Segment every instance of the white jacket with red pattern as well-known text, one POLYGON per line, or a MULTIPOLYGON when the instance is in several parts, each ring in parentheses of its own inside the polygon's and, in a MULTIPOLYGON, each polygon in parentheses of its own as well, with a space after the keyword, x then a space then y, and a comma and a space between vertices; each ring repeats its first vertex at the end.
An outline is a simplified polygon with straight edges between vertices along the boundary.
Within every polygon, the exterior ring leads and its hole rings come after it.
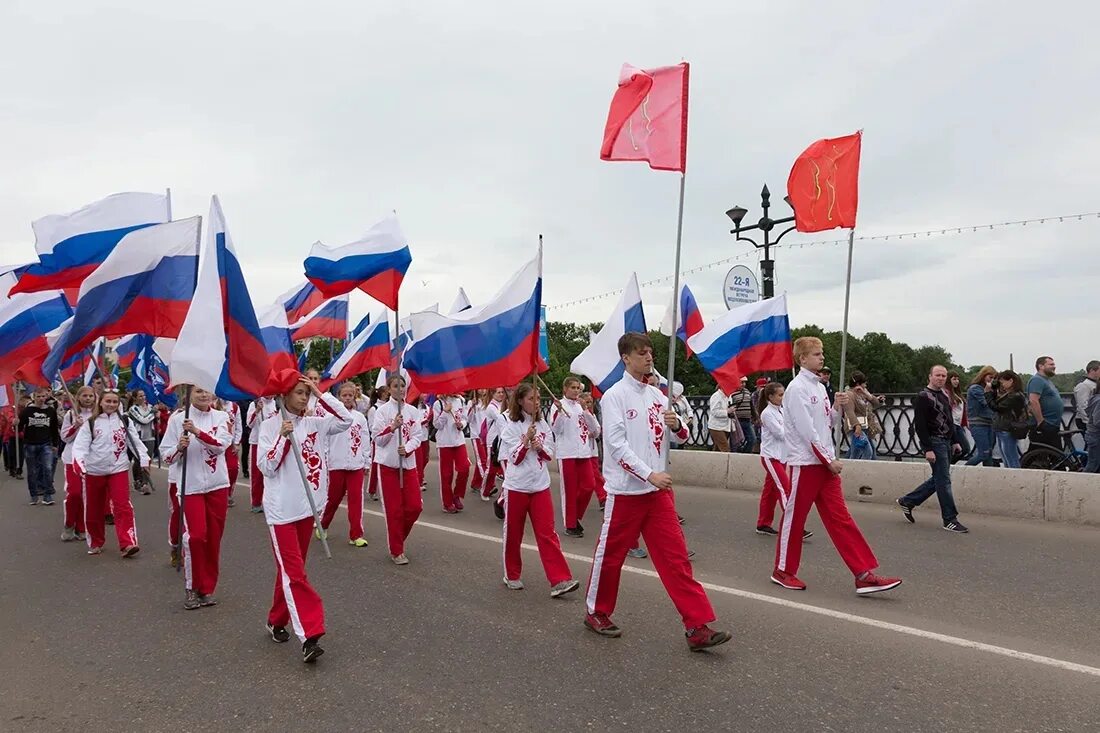
POLYGON ((182 410, 171 415, 159 447, 163 462, 168 465, 170 482, 178 485, 182 473, 181 469, 186 459, 187 473, 186 494, 202 494, 229 487, 228 471, 224 455, 232 440, 229 430, 229 417, 227 413, 213 408, 204 411, 192 405, 189 418, 200 432, 199 436, 191 435, 185 458, 179 447, 179 440, 184 433, 183 424, 188 415, 182 410))
POLYGON ((240 408, 237 403, 230 401, 223 401, 223 407, 222 411, 228 416, 227 429, 231 437, 231 445, 241 445, 243 434, 243 422, 241 419, 240 408))
POLYGON ((72 410, 67 411, 63 420, 60 432, 61 441, 65 444, 62 453, 62 461, 64 465, 72 464, 73 460, 72 456, 73 444, 82 424, 88 420, 92 413, 92 409, 86 409, 80 408, 80 417, 82 421, 79 425, 74 419, 72 410))
MULTIPOLYGON (((603 463, 606 491, 611 494, 643 494, 658 490, 647 480, 652 473, 665 471, 666 462, 663 447, 667 429, 664 422, 664 414, 669 400, 659 389, 637 379, 626 373, 619 382, 608 389, 601 400, 604 437, 604 459, 603 463)), ((682 441, 687 441, 688 431, 682 420, 675 435, 682 441)))
POLYGON ((825 388, 816 374, 803 368, 785 389, 782 406, 785 450, 785 461, 788 466, 798 466, 827 464, 835 460, 836 454, 832 436, 832 428, 841 416, 831 408, 825 388))
POLYGON ((449 448, 465 446, 465 436, 463 432, 467 425, 467 408, 464 400, 460 397, 439 397, 432 409, 432 420, 436 430, 436 443, 439 448, 449 448), (443 408, 449 404, 451 410, 448 414, 443 408))
MULTIPOLYGON (((374 463, 396 469, 399 467, 398 442, 394 426, 397 415, 398 403, 393 399, 378 406, 370 429, 374 444, 374 463)), ((411 405, 401 404, 402 421, 399 428, 401 445, 405 448, 408 454, 400 464, 406 470, 417 468, 415 451, 427 437, 423 430, 420 411, 411 405)))
POLYGON ((135 424, 130 422, 128 428, 124 427, 118 411, 109 415, 101 413, 94 421, 94 435, 90 419, 80 428, 74 440, 72 452, 73 461, 80 473, 95 476, 104 476, 129 471, 130 461, 127 451, 128 443, 130 448, 137 451, 141 465, 145 467, 149 466, 149 456, 145 446, 140 440, 135 424))
POLYGON ((369 427, 365 416, 356 409, 350 410, 351 422, 350 429, 330 436, 328 443, 328 456, 329 470, 353 471, 365 469, 370 461, 371 451, 371 443, 369 427))
POLYGON ((268 397, 264 397, 257 401, 250 403, 246 418, 250 431, 249 443, 254 446, 258 444, 260 429, 263 422, 277 412, 276 405, 274 399, 268 397))
POLYGON ((550 420, 557 450, 557 459, 592 458, 590 440, 593 435, 599 436, 599 424, 594 415, 584 410, 583 406, 577 401, 562 397, 560 410, 555 404, 550 413, 550 420))
POLYGON ((524 441, 532 423, 532 418, 524 414, 524 420, 517 422, 509 420, 502 431, 500 453, 501 459, 508 462, 504 480, 502 485, 504 489, 526 493, 533 493, 550 488, 550 479, 547 466, 554 461, 554 436, 549 426, 540 418, 536 424, 535 433, 532 443, 527 446, 524 441))
POLYGON ((291 453, 291 440, 281 435, 282 416, 278 414, 264 420, 260 427, 257 460, 257 466, 265 478, 263 505, 268 525, 280 525, 294 522, 313 516, 306 490, 311 491, 317 508, 322 508, 327 500, 328 480, 328 468, 324 449, 330 436, 349 429, 352 423, 351 413, 334 397, 326 393, 322 398, 322 407, 326 412, 325 417, 303 416, 290 416, 305 470, 308 487, 304 486, 297 461, 291 453))

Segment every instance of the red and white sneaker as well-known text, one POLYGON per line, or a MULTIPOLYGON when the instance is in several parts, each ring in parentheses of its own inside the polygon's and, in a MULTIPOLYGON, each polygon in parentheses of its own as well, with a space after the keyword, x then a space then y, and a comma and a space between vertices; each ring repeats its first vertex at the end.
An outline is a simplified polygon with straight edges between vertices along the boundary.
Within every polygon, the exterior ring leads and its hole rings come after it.
POLYGON ((873 573, 869 573, 861 579, 855 579, 856 593, 862 595, 880 592, 888 591, 898 586, 902 583, 902 579, 894 577, 879 577, 873 573))
POLYGON ((712 630, 707 625, 703 625, 687 631, 686 630, 685 635, 688 646, 692 652, 702 651, 708 648, 723 644, 731 640, 732 636, 729 632, 712 630))
POLYGON ((461 497, 455 496, 454 499, 454 507, 457 512, 463 511, 464 507, 461 497))
POLYGON ((805 583, 800 580, 793 574, 780 570, 776 569, 770 577, 770 581, 784 588, 792 590, 805 590, 807 587, 805 583))
POLYGON ((622 633, 621 629, 614 624, 608 615, 604 614, 587 614, 584 620, 585 626, 599 635, 614 638, 620 637, 622 633))

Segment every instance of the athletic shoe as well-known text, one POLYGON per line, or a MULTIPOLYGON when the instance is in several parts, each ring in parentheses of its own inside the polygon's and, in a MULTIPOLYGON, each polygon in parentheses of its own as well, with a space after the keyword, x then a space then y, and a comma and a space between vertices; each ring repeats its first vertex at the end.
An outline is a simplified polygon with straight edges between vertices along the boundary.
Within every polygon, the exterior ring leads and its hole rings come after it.
POLYGON ((458 510, 453 506, 443 506, 443 512, 445 513, 452 514, 456 514, 458 510))
POLYGON ((644 548, 640 547, 636 547, 628 550, 627 555, 632 558, 643 559, 648 557, 648 553, 644 548))
POLYGON ((66 542, 72 541, 76 539, 76 533, 74 528, 70 527, 65 527, 61 535, 61 541, 66 542))
POLYGON ((605 508, 605 501, 602 501, 598 502, 600 512, 603 512, 605 508))
POLYGON ((486 494, 482 493, 480 498, 484 502, 488 502, 492 500, 492 495, 490 494, 486 494))
POLYGON ((109 513, 105 515, 105 524, 108 525, 113 526, 115 523, 114 519, 113 514, 109 513))
POLYGON ((179 547, 172 547, 170 550, 170 567, 175 568, 179 567, 181 563, 181 555, 179 547))
POLYGON ((771 582, 790 590, 806 590, 807 587, 805 583, 792 574, 781 570, 776 569, 770 577, 771 582))
POLYGON ((585 531, 583 525, 578 521, 575 526, 579 531, 583 533, 585 531))
POLYGON ((55 502, 53 498, 52 497, 48 497, 42 501, 43 505, 47 506, 51 506, 55 504, 55 502))
POLYGON ((494 515, 500 520, 505 520, 505 512, 504 508, 502 504, 498 502, 494 502, 493 507, 494 515))
POLYGON ((465 508, 461 498, 456 496, 454 499, 454 506, 457 512, 460 512, 465 508))
POLYGON ((20 471, 21 472, 17 472, 14 476, 17 480, 22 480, 24 477, 22 472, 20 471))
POLYGON ((290 640, 290 634, 284 626, 275 626, 270 623, 266 624, 266 629, 275 643, 284 643, 290 640))
POLYGON ((349 545, 359 548, 363 548, 368 546, 368 541, 364 538, 358 538, 354 540, 349 540, 349 545))
POLYGON ((200 596, 193 590, 186 590, 186 597, 183 606, 186 610, 195 610, 201 607, 200 596))
POLYGON ((573 527, 571 528, 567 528, 564 530, 564 534, 570 537, 581 538, 585 537, 583 531, 578 527, 573 527))
POLYGON ((878 577, 873 573, 869 573, 861 579, 855 579, 856 593, 862 595, 886 591, 890 590, 900 585, 903 581, 899 578, 891 577, 878 577))
POLYGON ((379 500, 377 492, 373 494, 370 494, 370 496, 371 500, 376 502, 379 500))
POLYGON ((551 598, 558 598, 575 591, 579 588, 579 581, 572 579, 563 581, 553 586, 550 592, 551 598))
POLYGON ((143 495, 150 495, 152 492, 150 485, 144 484, 141 486, 140 493, 143 495))
POLYGON ((683 516, 678 514, 677 515, 679 525, 683 525, 685 521, 683 516))
POLYGON ((694 550, 688 549, 687 552, 687 556, 689 560, 693 558, 696 554, 694 550))
POLYGON ((503 580, 504 583, 509 590, 524 590, 524 585, 522 581, 518 579, 514 580, 511 580, 506 577, 503 580))
POLYGON ((815 534, 812 531, 808 530, 804 530, 803 535, 803 540, 810 538, 815 534))
POLYGON ((200 594, 198 597, 201 606, 206 607, 217 606, 217 601, 213 595, 204 595, 200 594))
POLYGON ((40 499, 36 497, 34 498, 33 498, 28 502, 28 506, 35 506, 39 505, 40 501, 40 499))
POLYGON ((608 615, 604 614, 587 614, 584 620, 584 625, 592 631, 602 636, 612 638, 616 638, 620 637, 622 633, 621 629, 614 624, 608 615))
POLYGON ((74 534, 74 539, 81 542, 85 541, 86 537, 84 533, 77 531, 74 534))
POLYGON ((943 529, 950 532, 959 533, 968 533, 969 531, 967 527, 956 520, 949 521, 943 525, 943 529))
POLYGON ((124 547, 121 552, 123 558, 131 558, 137 554, 140 550, 140 547, 137 545, 129 545, 131 546, 124 547))
POLYGON ((397 565, 405 565, 409 564, 409 560, 407 556, 403 553, 395 556, 390 556, 393 563, 397 565))
POLYGON ((712 630, 706 624, 684 632, 690 651, 697 652, 716 646, 723 644, 731 640, 732 636, 729 632, 712 630))
POLYGON ((102 547, 92 547, 87 550, 87 555, 99 555, 102 551, 102 547))
POLYGON ((311 637, 303 643, 302 651, 303 663, 314 663, 325 651, 320 647, 318 642, 320 637, 311 637))
POLYGON ((427 487, 426 481, 420 484, 420 488, 422 492, 426 491, 427 487))
POLYGON ((915 523, 915 519, 913 515, 913 507, 902 502, 900 498, 895 501, 901 509, 904 517, 909 523, 915 523))
POLYGON ((501 490, 494 486, 490 491, 489 493, 489 497, 492 497, 497 495, 500 491, 501 490))
POLYGON ((775 529, 770 526, 766 525, 761 525, 763 526, 758 526, 755 530, 756 533, 760 535, 772 536, 773 537, 779 534, 775 529))
POLYGON ((262 505, 260 506, 251 506, 250 508, 250 512, 258 514, 263 512, 263 508, 262 505))
POLYGON ((227 500, 227 506, 230 507, 234 507, 235 505, 235 500, 231 497, 230 496, 227 500))
POLYGON ((314 528, 314 534, 315 538, 319 540, 323 538, 327 540, 327 530, 320 528, 314 528))

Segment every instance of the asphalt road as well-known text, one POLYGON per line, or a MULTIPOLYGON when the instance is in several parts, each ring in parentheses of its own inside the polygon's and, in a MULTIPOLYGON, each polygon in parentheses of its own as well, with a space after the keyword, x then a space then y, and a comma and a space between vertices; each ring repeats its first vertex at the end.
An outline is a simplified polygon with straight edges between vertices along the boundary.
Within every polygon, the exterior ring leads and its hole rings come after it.
MULTIPOLYGON (((473 499, 460 516, 442 514, 434 482, 426 494, 426 509, 408 544, 409 567, 390 564, 377 503, 367 502, 368 549, 346 545, 346 518, 338 517, 331 530, 334 559, 326 560, 315 542, 308 563, 310 577, 324 599, 328 630, 325 656, 313 667, 301 664, 298 644, 273 645, 262 628, 272 592, 273 562, 262 515, 249 515, 243 487, 227 522, 218 607, 184 612, 182 577, 168 568, 164 472, 154 472, 160 491, 150 496, 133 495, 143 553, 130 562, 119 559, 111 532, 104 555, 88 558, 81 543, 60 543, 61 505, 27 507, 25 483, 0 479, 0 634, 0 730, 243 731, 625 730, 636 731, 1100 731, 1100 530, 976 516, 961 517, 973 530, 967 537, 945 533, 928 510, 911 527, 885 506, 855 505, 852 510, 888 573, 905 577, 899 590, 869 598, 854 595, 852 581, 814 516, 800 577, 810 585, 807 592, 783 591, 768 582, 775 542, 752 533, 757 497, 747 493, 679 488, 677 495, 698 578, 708 583, 721 628, 733 630, 734 641, 707 654, 688 653, 676 613, 646 560, 629 560, 615 619, 625 632, 621 640, 602 639, 584 629, 582 593, 552 601, 535 552, 524 551, 526 591, 506 591, 500 583, 500 525, 487 505, 473 499)), ((585 539, 561 538, 577 579, 586 579, 599 516, 589 514, 585 539)))

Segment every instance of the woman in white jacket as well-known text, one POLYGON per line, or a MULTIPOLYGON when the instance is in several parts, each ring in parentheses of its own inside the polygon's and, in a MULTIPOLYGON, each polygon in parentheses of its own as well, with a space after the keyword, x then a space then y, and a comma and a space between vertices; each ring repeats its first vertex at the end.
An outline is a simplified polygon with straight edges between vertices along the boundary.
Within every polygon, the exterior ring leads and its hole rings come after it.
POLYGON ((494 458, 493 446, 499 438, 502 413, 505 409, 506 400, 506 392, 504 388, 498 387, 492 392, 492 398, 487 406, 482 410, 481 425, 479 433, 486 447, 488 467, 482 488, 481 496, 483 501, 490 501, 492 496, 497 493, 495 484, 497 476, 503 475, 503 470, 500 459, 503 454, 499 451, 499 446, 494 458))
POLYGON ((394 374, 386 381, 391 400, 379 406, 370 429, 375 448, 374 467, 378 472, 382 508, 386 523, 389 550, 393 563, 406 566, 410 561, 405 553, 405 543, 423 508, 423 503, 419 488, 420 474, 417 468, 417 449, 427 437, 423 433, 419 410, 405 402, 406 384, 404 377, 394 374))
POLYGON ((554 528, 554 510, 550 495, 550 480, 547 466, 554 461, 554 439, 550 427, 541 418, 539 393, 532 384, 525 382, 516 389, 509 410, 508 421, 502 433, 500 454, 507 457, 508 465, 503 483, 505 520, 503 531, 504 549, 503 553, 504 583, 511 590, 521 590, 524 586, 520 577, 522 569, 521 548, 527 517, 531 520, 541 561, 551 588, 551 596, 556 598, 576 590, 580 583, 573 579, 554 528))
MULTIPOLYGON (((765 479, 760 501, 756 530, 757 534, 775 537, 779 534, 772 526, 777 502, 786 511, 791 488, 785 460, 784 430, 782 408, 784 388, 781 383, 771 382, 760 389, 757 399, 757 410, 761 420, 761 440, 760 459, 765 471, 765 479)), ((813 535, 812 531, 804 530, 803 540, 813 535)))
POLYGON ((62 541, 85 540, 83 485, 73 463, 73 444, 80 429, 92 414, 96 400, 95 391, 90 387, 80 387, 75 396, 76 405, 66 413, 61 426, 60 436, 64 446, 61 457, 64 468, 65 491, 63 504, 64 512, 64 529, 61 537, 62 541))
POLYGON ((128 474, 130 466, 128 448, 136 452, 142 467, 149 468, 149 455, 134 426, 120 414, 120 398, 116 389, 105 389, 94 412, 79 430, 73 444, 72 455, 77 474, 83 478, 84 485, 85 523, 87 529, 88 555, 99 555, 105 542, 105 517, 109 495, 114 517, 116 535, 123 558, 131 558, 140 551, 129 490, 128 474))
MULTIPOLYGON (((141 390, 134 390, 131 394, 131 405, 127 413, 130 420, 135 426, 141 441, 145 446, 148 453, 152 456, 155 439, 155 424, 156 412, 148 403, 145 392, 141 390)), ((139 466, 135 465, 132 470, 135 488, 145 495, 150 494, 153 489, 152 483, 148 481, 148 474, 141 471, 139 466)))
POLYGON ((217 605, 213 596, 219 576, 220 546, 226 519, 229 484, 225 453, 234 440, 229 427, 229 415, 212 407, 216 398, 212 392, 193 386, 190 395, 191 412, 177 411, 170 418, 160 446, 160 453, 170 469, 174 466, 187 467, 187 482, 184 487, 182 551, 187 593, 183 608, 189 610, 217 605))
POLYGON ((363 500, 364 478, 371 450, 370 432, 365 415, 357 407, 357 386, 352 382, 345 382, 337 389, 340 401, 348 411, 352 422, 350 428, 331 437, 328 447, 329 481, 328 498, 323 512, 322 523, 323 530, 327 531, 340 506, 346 495, 349 526, 349 545, 364 549, 369 544, 364 537, 362 516, 363 512, 363 500))

